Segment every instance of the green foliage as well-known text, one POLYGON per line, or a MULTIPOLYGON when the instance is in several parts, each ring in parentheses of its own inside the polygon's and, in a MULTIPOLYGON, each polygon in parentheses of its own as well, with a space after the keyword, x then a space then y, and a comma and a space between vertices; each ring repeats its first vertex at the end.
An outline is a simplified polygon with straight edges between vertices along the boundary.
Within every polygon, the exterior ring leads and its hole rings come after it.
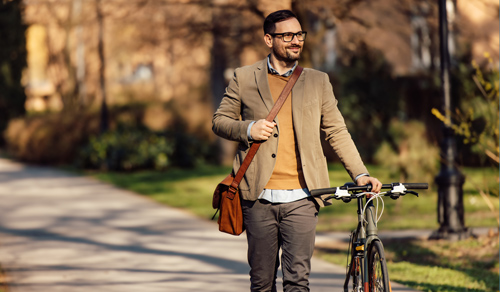
POLYGON ((499 128, 500 124, 499 115, 499 70, 493 66, 493 62, 489 54, 484 54, 489 68, 485 73, 475 61, 471 62, 475 72, 470 73, 465 66, 461 66, 462 74, 468 77, 463 83, 464 95, 461 99, 460 106, 450 113, 442 113, 433 107, 432 112, 441 122, 454 131, 457 136, 461 138, 462 142, 469 147, 470 151, 481 158, 481 164, 490 166, 496 174, 496 179, 484 179, 474 181, 474 187, 488 206, 493 214, 497 217, 497 223, 499 222, 498 215, 498 211, 494 206, 489 196, 492 195, 498 197, 499 193, 498 185, 499 181, 498 173, 499 159, 499 128))
POLYGON ((208 141, 208 139, 204 137, 200 137, 189 133, 186 125, 181 122, 178 122, 173 125, 172 130, 167 132, 167 136, 175 142, 174 150, 172 156, 172 164, 176 166, 187 168, 191 168, 206 164, 216 164, 216 157, 214 154, 217 152, 215 143, 208 141))
POLYGON ((181 124, 177 124, 173 129, 162 132, 154 132, 139 126, 129 126, 120 125, 114 129, 103 134, 90 137, 88 144, 82 147, 77 160, 80 167, 90 168, 115 171, 131 171, 143 169, 147 169, 164 170, 171 166, 184 167, 190 168, 201 165, 208 162, 212 162, 213 145, 207 141, 202 140, 186 132, 181 124))
POLYGON ((410 120, 417 120, 423 122, 426 128, 426 139, 428 140, 439 135, 440 131, 437 120, 429 119, 429 110, 439 102, 439 82, 435 82, 435 72, 429 72, 403 76, 393 75, 393 69, 381 53, 369 48, 364 48, 359 55, 352 58, 349 64, 341 64, 332 81, 334 91, 339 102, 338 106, 344 117, 349 130, 364 160, 368 162, 376 162, 375 155, 381 144, 396 139, 387 130, 395 118, 403 121, 410 120))
POLYGON ((350 63, 340 67, 332 83, 334 87, 334 91, 339 102, 339 107, 345 119, 350 132, 363 158, 370 161, 377 147, 386 135, 385 130, 392 117, 401 115, 404 109, 402 107, 403 103, 399 92, 401 83, 391 73, 392 69, 383 57, 381 53, 371 50, 365 47, 362 54, 353 58, 350 63))
POLYGON ((436 146, 429 143, 426 137, 426 131, 425 126, 421 123, 416 121, 402 122, 394 118, 391 122, 388 130, 391 140, 383 142, 375 155, 375 159, 386 171, 395 176, 400 175, 399 182, 418 182, 422 181, 427 182, 432 182, 438 170, 439 150, 436 146))
MULTIPOLYGON (((24 103, 26 98, 23 87, 21 84, 22 71, 26 66, 26 42, 25 37, 26 25, 23 23, 22 16, 23 5, 21 0, 6 1, 0 2, 0 41, 1 39, 0 51, 0 134, 6 128, 9 119, 18 117, 24 114, 24 103)), ((3 144, 3 137, 0 135, 0 144, 3 144)))
POLYGON ((88 145, 84 147, 80 154, 80 159, 82 160, 85 167, 97 168, 105 170, 133 170, 151 168, 158 170, 165 170, 170 163, 170 157, 173 152, 174 142, 159 134, 137 129, 117 129, 119 130, 109 131, 99 136, 94 136, 90 138, 88 145))
MULTIPOLYGON (((132 170, 148 168, 162 170, 170 166, 194 167, 204 163, 213 163, 215 159, 215 143, 202 135, 197 135, 203 130, 189 129, 180 117, 172 118, 172 122, 155 132, 143 125, 145 106, 130 104, 126 106, 111 108, 109 113, 110 125, 110 130, 101 136, 99 128, 100 116, 98 112, 90 111, 47 113, 40 115, 24 117, 11 120, 4 134, 8 152, 12 157, 26 162, 59 165, 73 165, 79 167, 84 167, 114 170, 132 170)), ((169 115, 161 112, 158 116, 169 115)))
POLYGON ((499 164, 499 87, 499 70, 493 67, 493 61, 489 55, 485 53, 490 69, 485 73, 475 61, 471 62, 475 71, 471 79, 474 81, 475 88, 464 86, 465 91, 465 95, 461 100, 460 106, 451 113, 442 113, 434 107, 431 112, 447 126, 451 128, 457 136, 461 137, 464 144, 469 145, 472 152, 482 157, 483 161, 487 159, 494 163, 497 168, 499 164))

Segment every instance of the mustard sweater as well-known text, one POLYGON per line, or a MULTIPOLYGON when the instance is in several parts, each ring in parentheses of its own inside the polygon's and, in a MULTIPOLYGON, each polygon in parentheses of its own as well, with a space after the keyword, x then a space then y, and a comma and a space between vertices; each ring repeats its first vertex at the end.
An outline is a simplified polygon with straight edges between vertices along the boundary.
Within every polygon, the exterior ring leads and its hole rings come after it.
MULTIPOLYGON (((292 94, 291 92, 277 116, 278 128, 278 137, 270 137, 270 139, 278 139, 278 148, 275 166, 271 177, 265 188, 270 189, 285 190, 306 188, 306 184, 303 175, 301 162, 296 140, 293 126, 292 107, 292 94)), ((268 74, 268 80, 273 100, 276 102, 280 94, 290 77, 285 77, 277 75, 268 74)))

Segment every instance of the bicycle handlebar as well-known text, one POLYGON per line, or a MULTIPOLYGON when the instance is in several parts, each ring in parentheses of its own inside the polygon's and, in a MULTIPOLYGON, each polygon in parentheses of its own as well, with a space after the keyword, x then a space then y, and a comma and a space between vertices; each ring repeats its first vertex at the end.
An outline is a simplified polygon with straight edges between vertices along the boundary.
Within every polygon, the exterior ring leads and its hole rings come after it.
MULTIPOLYGON (((351 184, 348 183, 341 187, 336 187, 326 188, 311 190, 310 192, 312 196, 318 196, 330 194, 335 194, 338 189, 349 191, 370 191, 372 187, 371 184, 366 185, 362 186, 358 186, 351 183, 351 184)), ((407 189, 428 189, 428 183, 401 183, 407 189)), ((383 184, 381 189, 389 189, 393 190, 395 186, 401 185, 399 183, 394 183, 390 184, 383 184)))
POLYGON ((428 183, 403 183, 403 186, 408 189, 428 189, 428 183))

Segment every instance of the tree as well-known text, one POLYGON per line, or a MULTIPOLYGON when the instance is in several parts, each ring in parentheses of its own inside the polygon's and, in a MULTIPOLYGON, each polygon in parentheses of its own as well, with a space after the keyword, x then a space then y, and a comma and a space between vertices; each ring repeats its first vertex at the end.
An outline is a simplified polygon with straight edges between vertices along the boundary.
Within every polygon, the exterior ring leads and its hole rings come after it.
MULTIPOLYGON (((454 130, 455 134, 461 137, 464 143, 472 146, 472 151, 487 159, 497 168, 499 164, 499 85, 498 81, 499 75, 498 70, 491 69, 485 75, 474 60, 471 65, 475 68, 475 73, 472 78, 480 95, 475 94, 462 101, 461 107, 456 109, 453 115, 453 119, 449 119, 438 110, 434 108, 432 110, 433 115, 454 130)), ((493 65, 491 58, 489 58, 489 64, 493 65)))
MULTIPOLYGON (((26 98, 24 88, 21 83, 22 71, 26 66, 26 46, 25 35, 26 27, 23 23, 22 16, 23 6, 21 0, 13 0, 6 2, 4 1, 0 2, 0 40, 2 40, 0 47, 0 134, 5 129, 9 119, 16 117, 21 116, 25 113, 24 104, 26 98)), ((0 135, 0 145, 4 143, 3 135, 0 135)))

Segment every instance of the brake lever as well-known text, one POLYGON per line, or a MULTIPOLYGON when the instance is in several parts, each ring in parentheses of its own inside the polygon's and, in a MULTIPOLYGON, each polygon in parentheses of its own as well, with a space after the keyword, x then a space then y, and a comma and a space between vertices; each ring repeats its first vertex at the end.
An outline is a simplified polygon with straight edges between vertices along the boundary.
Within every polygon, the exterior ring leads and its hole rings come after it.
POLYGON ((415 195, 417 197, 419 197, 419 194, 416 192, 408 190, 404 191, 407 193, 409 193, 415 195))

